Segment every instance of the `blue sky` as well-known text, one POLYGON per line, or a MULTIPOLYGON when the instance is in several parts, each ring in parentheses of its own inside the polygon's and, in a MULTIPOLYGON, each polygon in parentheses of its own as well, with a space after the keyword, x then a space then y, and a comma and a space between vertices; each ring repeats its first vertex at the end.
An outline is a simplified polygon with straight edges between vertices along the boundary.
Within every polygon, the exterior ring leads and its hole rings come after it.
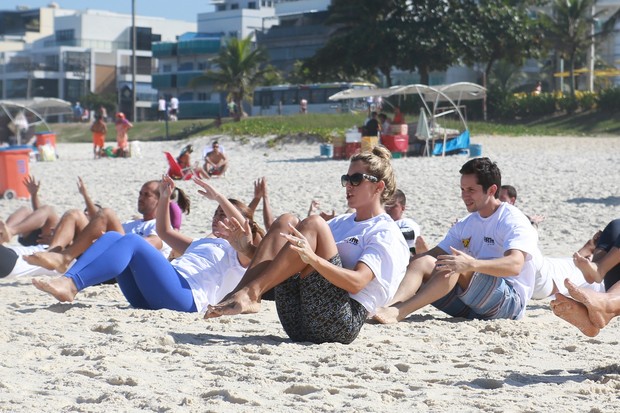
MULTIPOLYGON (((136 12, 138 15, 162 17, 178 20, 182 20, 192 22, 196 22, 196 17, 198 13, 213 11, 213 7, 210 0, 135 0, 136 6, 136 12)), ((54 1, 62 8, 79 10, 90 9, 104 10, 121 13, 131 14, 132 4, 132 0, 107 0, 103 1, 81 0, 58 0, 54 1)), ((0 10, 15 10, 16 6, 23 5, 32 8, 46 7, 53 0, 2 0, 0 3, 0 10)))

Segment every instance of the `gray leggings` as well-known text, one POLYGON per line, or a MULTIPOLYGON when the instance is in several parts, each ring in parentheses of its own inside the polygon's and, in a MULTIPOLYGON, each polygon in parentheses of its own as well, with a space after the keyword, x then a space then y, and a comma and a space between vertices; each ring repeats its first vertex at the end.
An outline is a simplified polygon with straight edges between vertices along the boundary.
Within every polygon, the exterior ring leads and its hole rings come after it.
MULTIPOLYGON (((358 302, 351 298, 346 291, 333 285, 317 272, 313 272, 303 279, 297 273, 275 288, 275 299, 278 315, 285 332, 295 342, 309 341, 314 343, 335 342, 349 344, 357 337, 367 317, 367 310, 358 302)), ((336 255, 329 260, 332 264, 342 266, 340 256, 336 255)))

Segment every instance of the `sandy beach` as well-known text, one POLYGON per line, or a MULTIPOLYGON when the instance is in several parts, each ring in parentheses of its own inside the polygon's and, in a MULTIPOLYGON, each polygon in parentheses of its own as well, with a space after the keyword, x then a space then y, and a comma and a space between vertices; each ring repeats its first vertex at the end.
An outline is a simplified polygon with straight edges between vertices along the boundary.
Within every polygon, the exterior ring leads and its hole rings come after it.
MULTIPOLYGON (((281 328, 272 302, 264 302, 261 313, 206 321, 198 314, 131 309, 116 285, 95 286, 79 294, 75 302, 63 305, 33 287, 28 279, 0 279, 0 412, 112 412, 116 411, 199 412, 385 412, 415 411, 428 412, 615 412, 620 401, 620 364, 617 360, 619 322, 614 321, 595 338, 588 338, 550 312, 549 300, 531 301, 523 321, 468 321, 452 319, 429 307, 396 325, 365 324, 359 337, 351 345, 292 343, 281 328)), ((546 216, 539 229, 541 252, 552 257, 569 256, 610 220, 620 216, 619 138, 472 136, 472 142, 482 144, 482 154, 498 162, 505 183, 515 186, 519 193, 517 204, 525 213, 546 216)), ((346 203, 338 177, 347 171, 348 162, 321 158, 318 144, 290 140, 268 149, 265 138, 251 139, 248 144, 224 135, 218 138, 232 162, 226 177, 211 181, 226 196, 249 202, 253 194, 253 179, 266 176, 274 214, 290 211, 305 217, 311 200, 317 199, 324 211, 345 212, 346 203)), ((41 199, 61 213, 68 208, 84 207, 76 182, 81 175, 95 201, 115 209, 122 220, 137 215, 137 195, 143 181, 160 178, 167 168, 163 150, 176 154, 189 142, 200 152, 214 137, 185 141, 140 143, 141 157, 93 160, 91 144, 58 144, 58 161, 30 163, 30 172, 41 180, 41 199)), ((454 220, 466 212, 460 197, 458 170, 468 159, 466 155, 446 157, 394 159, 398 185, 408 196, 407 215, 421 224, 423 237, 433 246, 440 241, 454 220)), ((215 203, 202 198, 192 182, 177 183, 192 197, 191 214, 184 217, 182 232, 197 238, 210 232, 215 203)), ((0 218, 29 201, 0 199, 0 218)))

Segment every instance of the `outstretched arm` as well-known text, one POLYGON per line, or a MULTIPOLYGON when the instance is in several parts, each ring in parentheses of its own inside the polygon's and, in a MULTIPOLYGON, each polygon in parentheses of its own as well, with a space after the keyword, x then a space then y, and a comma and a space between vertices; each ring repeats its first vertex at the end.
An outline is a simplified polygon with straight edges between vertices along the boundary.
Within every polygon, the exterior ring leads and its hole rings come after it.
POLYGON ((193 179, 196 184, 202 188, 197 192, 202 195, 208 199, 216 201, 229 219, 234 218, 240 223, 245 222, 245 218, 237 208, 224 196, 218 192, 210 185, 206 182, 198 178, 194 177, 193 179))
POLYGON ((265 229, 268 230, 272 224, 275 219, 270 205, 267 188, 267 182, 265 177, 263 177, 260 182, 262 188, 263 200, 263 220, 265 225, 265 229))
POLYGON ((156 227, 157 235, 174 250, 182 254, 189 246, 192 243, 193 239, 173 229, 170 220, 169 205, 170 201, 170 197, 175 187, 174 182, 168 175, 163 176, 159 186, 160 196, 156 212, 156 227))
POLYGON ((30 175, 28 177, 24 178, 23 183, 26 187, 31 196, 31 202, 33 211, 39 209, 41 205, 38 195, 38 193, 40 186, 40 181, 35 180, 34 176, 30 175))
POLYGON ((526 253, 515 249, 506 251, 503 257, 492 259, 476 259, 465 253, 451 247, 451 255, 438 255, 437 260, 436 267, 450 270, 457 273, 477 272, 499 277, 515 276, 519 274, 525 262, 526 253))
POLYGON ((99 209, 93 202, 81 177, 78 176, 78 189, 79 193, 83 196, 85 203, 86 207, 86 211, 88 215, 89 220, 93 218, 97 213, 99 209))

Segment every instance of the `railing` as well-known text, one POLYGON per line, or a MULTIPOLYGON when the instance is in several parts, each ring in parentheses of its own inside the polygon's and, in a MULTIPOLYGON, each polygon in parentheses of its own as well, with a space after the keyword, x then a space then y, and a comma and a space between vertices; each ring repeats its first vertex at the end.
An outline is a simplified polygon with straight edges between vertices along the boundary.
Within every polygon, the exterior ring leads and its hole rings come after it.
POLYGON ((44 41, 44 46, 47 48, 62 46, 70 46, 87 48, 108 50, 127 49, 131 49, 131 45, 129 41, 106 41, 102 40, 80 39, 73 39, 69 40, 50 40, 44 41))

